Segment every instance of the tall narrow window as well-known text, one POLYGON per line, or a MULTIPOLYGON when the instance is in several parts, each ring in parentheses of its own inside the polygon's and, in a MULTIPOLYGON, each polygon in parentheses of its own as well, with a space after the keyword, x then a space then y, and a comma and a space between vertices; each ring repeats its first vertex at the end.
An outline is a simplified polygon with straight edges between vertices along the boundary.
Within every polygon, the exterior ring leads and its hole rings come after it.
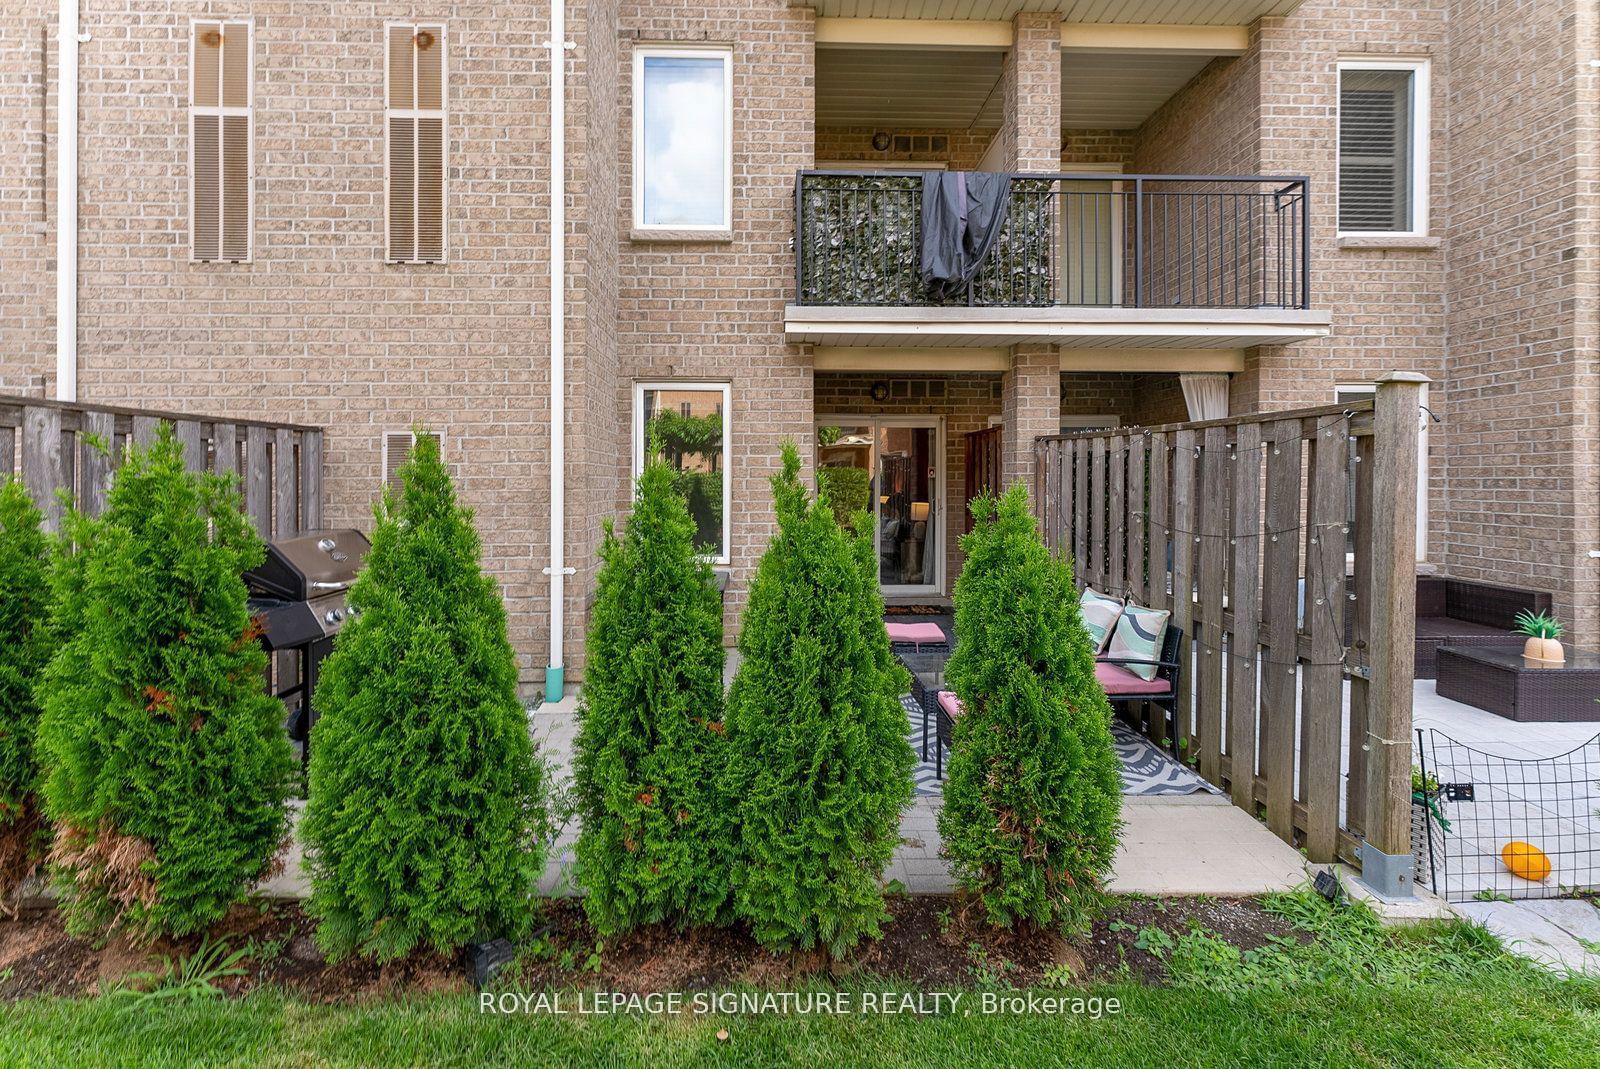
POLYGON ((388 159, 387 198, 388 261, 404 263, 442 262, 445 257, 445 222, 444 189, 446 122, 445 27, 437 24, 388 24, 387 29, 387 143, 388 159))
POLYGON ((641 229, 701 229, 724 230, 731 228, 731 52, 724 49, 643 48, 635 49, 633 99, 633 187, 634 225, 641 229))
POLYGON ((723 383, 664 383, 636 383, 634 402, 634 474, 642 472, 648 450, 656 449, 674 470, 676 482, 696 526, 695 545, 706 556, 720 563, 728 563, 730 486, 728 479, 730 385, 723 383))
POLYGON ((240 21, 196 22, 191 27, 190 144, 190 217, 191 257, 197 261, 246 261, 250 260, 253 211, 253 68, 251 23, 240 21))
POLYGON ((1339 119, 1338 228, 1341 232, 1418 235, 1426 233, 1426 208, 1428 93, 1426 61, 1354 61, 1340 64, 1339 119))

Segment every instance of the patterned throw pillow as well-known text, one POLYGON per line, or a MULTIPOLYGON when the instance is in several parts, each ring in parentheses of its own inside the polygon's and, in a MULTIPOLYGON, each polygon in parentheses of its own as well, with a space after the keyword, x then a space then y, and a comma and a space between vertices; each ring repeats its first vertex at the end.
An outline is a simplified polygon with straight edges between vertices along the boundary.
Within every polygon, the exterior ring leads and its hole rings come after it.
POLYGON ((1099 593, 1092 588, 1086 586, 1080 598, 1081 615, 1094 647, 1097 656, 1104 651, 1111 633, 1124 609, 1124 602, 1099 593))
MULTIPOLYGON (((1126 606, 1115 627, 1106 655, 1111 660, 1124 659, 1155 662, 1158 658, 1170 614, 1167 610, 1150 609, 1130 604, 1126 606)), ((1125 664, 1125 668, 1146 680, 1154 679, 1158 670, 1156 664, 1125 664)))

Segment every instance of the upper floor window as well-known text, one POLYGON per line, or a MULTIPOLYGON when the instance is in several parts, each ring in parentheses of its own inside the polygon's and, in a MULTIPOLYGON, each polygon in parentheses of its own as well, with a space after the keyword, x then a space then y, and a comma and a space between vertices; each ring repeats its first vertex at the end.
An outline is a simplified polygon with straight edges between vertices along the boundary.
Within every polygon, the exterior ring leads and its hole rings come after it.
POLYGON ((730 486, 728 479, 730 385, 726 383, 660 383, 636 383, 634 400, 633 453, 635 477, 642 472, 648 450, 655 448, 674 470, 675 480, 697 529, 693 540, 701 553, 719 563, 728 563, 730 486))
POLYGON ((243 21, 196 21, 191 24, 190 103, 190 217, 191 256, 195 261, 250 261, 253 201, 253 67, 251 23, 243 21))
POLYGON ((633 222, 638 229, 731 229, 731 117, 732 53, 728 49, 641 47, 634 51, 633 94, 633 222))
POLYGON ((1339 62, 1338 175, 1338 231, 1350 234, 1426 235, 1429 114, 1429 68, 1427 60, 1365 59, 1339 62))
POLYGON ((445 26, 437 24, 388 23, 387 28, 387 260, 395 263, 436 263, 445 260, 445 203, 446 85, 445 26))

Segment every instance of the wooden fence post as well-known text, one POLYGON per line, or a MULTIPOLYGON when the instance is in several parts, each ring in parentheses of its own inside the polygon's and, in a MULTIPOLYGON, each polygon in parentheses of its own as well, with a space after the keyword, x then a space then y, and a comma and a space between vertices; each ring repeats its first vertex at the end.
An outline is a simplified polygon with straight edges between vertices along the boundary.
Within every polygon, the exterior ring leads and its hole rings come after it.
POLYGON ((1420 373, 1394 372, 1377 380, 1374 413, 1374 447, 1373 496, 1381 504, 1373 513, 1371 588, 1384 594, 1372 605, 1369 670, 1370 678, 1366 747, 1368 751, 1365 838, 1361 848, 1362 880, 1381 894, 1399 896, 1411 895, 1410 819, 1415 612, 1417 483, 1421 387, 1430 380, 1420 373))

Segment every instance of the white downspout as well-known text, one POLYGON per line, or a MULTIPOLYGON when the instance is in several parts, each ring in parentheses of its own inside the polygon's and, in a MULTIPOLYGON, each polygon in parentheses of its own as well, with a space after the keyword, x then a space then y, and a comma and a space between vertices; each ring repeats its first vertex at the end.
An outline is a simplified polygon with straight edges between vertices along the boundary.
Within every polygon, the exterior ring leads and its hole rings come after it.
POLYGON ((576 46, 566 40, 564 0, 552 0, 550 40, 545 43, 551 54, 550 253, 550 563, 544 572, 550 576, 550 660, 546 668, 545 701, 559 702, 564 694, 564 591, 566 575, 574 572, 564 562, 565 485, 564 397, 565 371, 564 333, 565 229, 565 52, 576 46))
POLYGON ((77 280, 78 174, 79 0, 60 0, 58 31, 58 145, 56 205, 57 213, 57 291, 56 298, 57 400, 71 402, 77 401, 77 280))

